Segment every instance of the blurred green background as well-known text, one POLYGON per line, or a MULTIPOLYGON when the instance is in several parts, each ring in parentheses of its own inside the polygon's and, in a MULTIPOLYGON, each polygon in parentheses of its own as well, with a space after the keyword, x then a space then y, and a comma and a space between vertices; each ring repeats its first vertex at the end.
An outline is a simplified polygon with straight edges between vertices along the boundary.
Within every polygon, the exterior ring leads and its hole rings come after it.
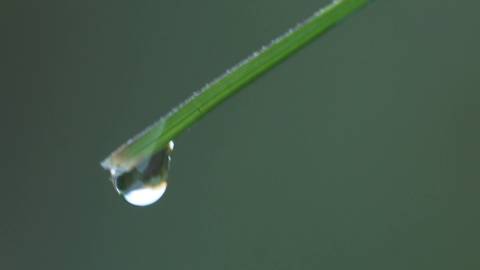
POLYGON ((337 27, 208 115, 177 140, 169 188, 160 202, 148 208, 131 207, 115 193, 99 163, 112 150, 216 76, 321 7, 329 1, 242 0, 238 1, 147 0, 139 1, 5 1, 0 4, 0 20, 2 27, 2 160, 3 176, 0 231, 0 269, 427 269, 479 269, 480 216, 479 211, 480 94, 478 1, 376 1, 337 27))

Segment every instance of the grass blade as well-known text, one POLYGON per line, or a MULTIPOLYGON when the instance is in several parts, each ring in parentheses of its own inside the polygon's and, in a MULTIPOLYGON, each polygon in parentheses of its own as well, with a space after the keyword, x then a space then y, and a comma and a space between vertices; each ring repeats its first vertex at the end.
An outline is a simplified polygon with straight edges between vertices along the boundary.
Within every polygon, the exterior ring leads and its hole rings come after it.
POLYGON ((107 170, 128 171, 145 158, 162 149, 167 143, 204 116, 210 111, 251 82, 287 58, 350 14, 367 4, 368 0, 336 0, 326 7, 317 12, 305 21, 278 38, 272 41, 270 45, 263 48, 249 57, 197 92, 158 121, 120 147, 102 162, 102 166, 107 170))

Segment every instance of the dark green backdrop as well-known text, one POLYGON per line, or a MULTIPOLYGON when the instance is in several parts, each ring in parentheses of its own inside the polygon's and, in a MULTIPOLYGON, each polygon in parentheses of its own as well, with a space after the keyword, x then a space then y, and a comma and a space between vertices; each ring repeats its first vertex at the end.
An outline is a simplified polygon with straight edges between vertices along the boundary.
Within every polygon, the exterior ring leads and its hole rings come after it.
POLYGON ((2 180, 0 236, 0 269, 353 269, 479 269, 479 203, 480 101, 478 1, 377 1, 221 106, 177 140, 169 190, 159 203, 147 208, 136 208, 125 203, 115 193, 98 163, 113 149, 216 76, 329 1, 300 0, 290 1, 268 0, 221 1, 165 0, 161 1, 4 1, 0 4, 1 40, 2 180))

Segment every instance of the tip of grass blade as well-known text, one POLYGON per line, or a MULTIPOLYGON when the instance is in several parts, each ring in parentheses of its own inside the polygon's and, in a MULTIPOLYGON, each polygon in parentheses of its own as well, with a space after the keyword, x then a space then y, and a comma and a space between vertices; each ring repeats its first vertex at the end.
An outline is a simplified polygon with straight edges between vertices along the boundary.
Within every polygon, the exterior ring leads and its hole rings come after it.
POLYGON ((161 118, 161 119, 145 129, 123 144, 115 150, 106 158, 101 163, 101 165, 105 170, 121 172, 128 171, 136 166, 146 158, 145 153, 139 154, 146 148, 155 149, 146 153, 150 155, 154 154, 162 149, 162 146, 158 147, 158 142, 154 139, 161 136, 165 128, 165 118, 161 118), (150 146, 155 145, 154 148, 150 146))

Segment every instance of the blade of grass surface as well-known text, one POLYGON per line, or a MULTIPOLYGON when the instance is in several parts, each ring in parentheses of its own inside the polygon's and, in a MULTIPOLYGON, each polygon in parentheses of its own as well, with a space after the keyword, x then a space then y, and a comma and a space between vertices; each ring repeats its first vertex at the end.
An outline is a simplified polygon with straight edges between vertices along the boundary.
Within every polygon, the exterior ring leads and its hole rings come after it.
POLYGON ((350 14, 366 4, 369 0, 336 0, 326 7, 317 12, 305 21, 278 38, 272 41, 270 45, 255 53, 197 92, 158 121, 120 147, 102 162, 104 169, 120 171, 128 171, 145 158, 162 149, 167 143, 193 124, 226 99, 269 70, 287 58, 350 14))

